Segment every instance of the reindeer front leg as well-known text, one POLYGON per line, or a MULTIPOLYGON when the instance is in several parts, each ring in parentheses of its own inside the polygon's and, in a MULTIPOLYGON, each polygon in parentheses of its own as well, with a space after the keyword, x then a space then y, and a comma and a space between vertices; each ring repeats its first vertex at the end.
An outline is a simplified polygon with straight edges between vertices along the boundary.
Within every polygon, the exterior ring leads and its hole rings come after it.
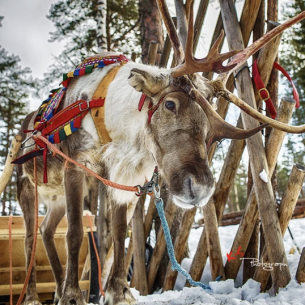
MULTIPOLYGON (((26 231, 25 240, 26 267, 26 271, 28 269, 31 257, 34 238, 35 233, 36 234, 34 226, 35 226, 35 213, 34 192, 34 188, 27 177, 23 177, 18 172, 17 193, 17 197, 23 213, 26 231)), ((27 288, 25 302, 24 300, 24 305, 41 305, 37 292, 36 287, 36 264, 34 259, 33 265, 27 288)))
POLYGON ((111 205, 112 209, 112 237, 114 245, 114 260, 112 270, 109 281, 106 293, 106 300, 105 305, 131 304, 135 302, 135 300, 130 292, 126 277, 125 264, 125 241, 127 225, 127 205, 120 205, 116 204, 112 201, 111 205))
POLYGON ((67 264, 66 275, 64 283, 62 296, 59 302, 60 305, 69 305, 73 304, 78 305, 87 305, 80 290, 78 281, 79 253, 83 238, 82 214, 84 174, 76 169, 74 165, 70 163, 66 169, 64 178, 65 182, 66 204, 66 209, 68 224, 68 229, 66 237, 67 251, 67 264))

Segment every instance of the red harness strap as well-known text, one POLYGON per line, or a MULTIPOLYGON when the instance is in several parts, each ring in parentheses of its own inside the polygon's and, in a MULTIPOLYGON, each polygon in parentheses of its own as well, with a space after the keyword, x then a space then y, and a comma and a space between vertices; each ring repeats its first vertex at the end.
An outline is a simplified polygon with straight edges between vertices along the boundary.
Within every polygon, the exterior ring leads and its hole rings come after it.
POLYGON ((45 122, 43 128, 39 129, 42 131, 42 135, 45 136, 49 134, 58 128, 64 125, 71 120, 81 114, 83 118, 87 114, 89 110, 90 109, 96 107, 100 107, 104 105, 104 103, 105 99, 95 99, 97 100, 92 100, 88 102, 84 100, 80 100, 75 102, 62 110, 49 120, 50 121, 45 122))
MULTIPOLYGON (((43 137, 45 137, 53 132, 57 129, 59 129, 69 122, 75 118, 77 118, 78 122, 76 127, 79 128, 81 123, 82 118, 88 113, 89 109, 96 107, 100 107, 104 105, 104 99, 96 99, 88 102, 83 100, 77 101, 65 108, 59 112, 48 121, 40 124, 34 129, 41 132, 43 137)), ((47 155, 48 151, 47 146, 44 142, 37 138, 35 141, 40 148, 30 152, 14 160, 12 163, 20 165, 35 157, 39 155, 43 155, 44 165, 44 171, 43 182, 46 183, 48 182, 47 175, 47 155)), ((54 142, 59 143, 59 139, 54 142)))
MULTIPOLYGON (((267 108, 272 118, 275 119, 276 113, 276 111, 268 91, 265 86, 265 85, 262 80, 258 71, 257 62, 257 60, 254 61, 252 72, 254 81, 259 93, 260 97, 265 101, 266 105, 267 108)), ((297 91, 290 76, 288 74, 286 70, 281 66, 277 63, 275 62, 273 66, 276 69, 282 72, 284 76, 288 77, 287 78, 291 83, 293 87, 293 94, 294 98, 296 101, 296 108, 300 107, 299 106, 299 96, 297 91)))

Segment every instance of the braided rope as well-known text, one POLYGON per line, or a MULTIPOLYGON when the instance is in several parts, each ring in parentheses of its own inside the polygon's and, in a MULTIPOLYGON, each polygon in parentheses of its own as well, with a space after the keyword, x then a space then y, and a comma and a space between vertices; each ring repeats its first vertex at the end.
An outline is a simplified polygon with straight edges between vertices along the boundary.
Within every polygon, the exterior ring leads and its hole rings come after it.
POLYGON ((170 233, 170 230, 167 223, 163 207, 163 201, 160 197, 155 199, 155 204, 161 221, 167 246, 168 253, 172 266, 172 270, 175 270, 182 274, 189 282, 190 284, 194 286, 198 286, 206 290, 207 289, 212 289, 207 285, 202 284, 204 283, 198 282, 193 280, 188 272, 183 268, 181 266, 177 261, 175 257, 174 250, 170 233))
POLYGON ((53 153, 57 154, 61 156, 69 162, 70 162, 81 168, 86 171, 91 175, 100 180, 104 184, 113 188, 114 188, 126 191, 137 192, 139 191, 138 187, 132 186, 126 186, 112 182, 106 179, 101 177, 97 174, 85 166, 70 158, 58 149, 57 150, 56 146, 51 143, 45 138, 43 136, 37 135, 39 136, 33 136, 33 139, 39 139, 43 141, 53 152, 53 153))

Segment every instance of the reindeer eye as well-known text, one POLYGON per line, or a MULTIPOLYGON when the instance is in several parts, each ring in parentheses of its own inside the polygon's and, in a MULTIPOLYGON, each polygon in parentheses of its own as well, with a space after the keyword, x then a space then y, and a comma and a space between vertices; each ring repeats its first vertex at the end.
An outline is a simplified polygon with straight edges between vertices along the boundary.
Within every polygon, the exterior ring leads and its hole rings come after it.
POLYGON ((176 109, 175 105, 176 106, 174 102, 172 101, 166 101, 165 106, 167 109, 175 113, 176 109))

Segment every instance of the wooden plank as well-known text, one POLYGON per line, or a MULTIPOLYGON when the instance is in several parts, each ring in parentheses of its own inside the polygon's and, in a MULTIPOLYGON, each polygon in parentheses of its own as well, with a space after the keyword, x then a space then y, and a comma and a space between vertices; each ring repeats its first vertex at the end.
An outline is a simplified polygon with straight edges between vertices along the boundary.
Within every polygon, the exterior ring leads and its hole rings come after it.
MULTIPOLYGON (((51 293, 55 292, 56 286, 56 282, 50 282, 48 283, 37 283, 36 285, 38 294, 43 293, 51 293)), ((89 279, 84 281, 79 281, 79 285, 81 290, 89 290, 90 288, 90 283, 89 279)), ((10 285, 1 285, 0 288, 0 295, 9 295, 10 293, 10 285)), ((14 295, 19 294, 23 288, 23 284, 13 284, 13 293, 14 295)))
MULTIPOLYGON (((18 234, 20 234, 17 232, 25 232, 25 228, 24 223, 23 216, 13 216, 12 227, 12 232, 18 234), (19 231, 13 231, 17 229, 22 229, 19 231)), ((9 216, 0 216, 0 234, 8 234, 8 226, 9 216), (4 231, 1 230, 6 230, 4 231)), ((68 225, 66 215, 60 222, 57 227, 56 233, 65 232, 67 232, 61 229, 67 229, 68 225)), ((88 220, 87 216, 83 216, 83 227, 86 228, 90 228, 89 220, 88 220)), ((95 215, 91 215, 90 218, 93 225, 93 231, 96 231, 96 227, 94 226, 95 220, 95 215)), ((39 216, 38 219, 38 226, 40 227, 41 224, 44 218, 44 216, 39 216)))

